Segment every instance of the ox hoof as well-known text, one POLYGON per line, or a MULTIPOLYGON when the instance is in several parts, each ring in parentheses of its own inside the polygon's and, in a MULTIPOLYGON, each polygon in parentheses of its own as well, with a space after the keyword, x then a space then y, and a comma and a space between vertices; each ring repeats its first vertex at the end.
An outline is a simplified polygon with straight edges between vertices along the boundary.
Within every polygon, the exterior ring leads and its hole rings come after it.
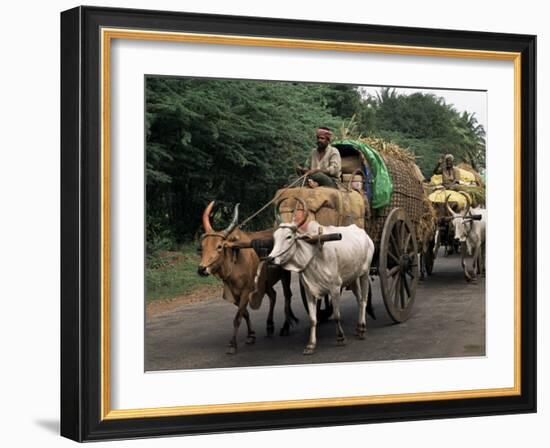
POLYGON ((256 341, 256 337, 254 336, 248 336, 245 342, 248 345, 253 345, 256 341))
POLYGON ((290 325, 286 324, 281 328, 279 335, 280 333, 280 336, 288 336, 289 334, 289 326, 290 325))
POLYGON ((315 351, 315 346, 313 345, 307 345, 303 351, 303 355, 313 355, 315 351))
POLYGON ((355 335, 357 339, 364 340, 365 338, 366 330, 366 326, 364 326, 359 325, 356 329, 355 335))
POLYGON ((273 323, 267 325, 266 330, 267 336, 273 336, 274 332, 275 332, 275 328, 273 323))
POLYGON ((231 355, 232 355, 236 354, 237 350, 237 347, 235 346, 228 346, 226 350, 226 354, 231 355))
POLYGON ((469 283, 476 279, 475 273, 473 276, 472 274, 469 270, 465 270, 464 273, 465 280, 469 283))
POLYGON ((337 341, 337 346, 345 346, 347 341, 346 340, 345 336, 341 336, 337 338, 336 343, 337 341))

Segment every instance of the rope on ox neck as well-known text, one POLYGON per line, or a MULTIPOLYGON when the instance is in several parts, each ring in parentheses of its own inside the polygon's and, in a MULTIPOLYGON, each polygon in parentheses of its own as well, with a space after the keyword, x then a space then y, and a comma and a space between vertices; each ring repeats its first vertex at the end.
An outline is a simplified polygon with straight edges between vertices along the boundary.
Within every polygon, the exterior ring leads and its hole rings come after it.
POLYGON ((201 236, 201 240, 206 238, 208 237, 212 237, 214 236, 222 238, 224 240, 227 238, 228 234, 226 234, 223 232, 206 232, 201 236))
POLYGON ((289 244, 287 248, 276 255, 271 258, 275 258, 279 257, 287 252, 296 244, 297 239, 296 230, 297 230, 291 223, 290 225, 286 224, 283 224, 278 227, 289 228, 293 231, 292 236, 293 238, 291 244, 289 244))
POLYGON ((237 228, 241 228, 251 220, 262 212, 268 207, 281 197, 284 192, 299 183, 303 179, 305 179, 307 175, 302 175, 297 179, 289 185, 283 189, 283 191, 268 202, 237 226, 237 228))
POLYGON ((469 225, 467 228, 467 232, 465 238, 466 240, 469 239, 471 233, 473 229, 473 220, 471 217, 472 215, 470 210, 469 210, 467 215, 462 216, 463 224, 464 226, 469 225))
MULTIPOLYGON (((279 257, 290 250, 293 246, 297 244, 297 242, 300 238, 296 234, 297 229, 293 229, 293 239, 291 243, 287 248, 276 255, 273 258, 279 257)), ((316 254, 315 252, 313 255, 302 269, 297 272, 302 273, 311 263, 316 254)), ((288 224, 284 223, 279 225, 279 227, 288 228, 292 228, 293 224, 288 224)), ((315 246, 316 252, 320 252, 322 247, 320 241, 315 246)))

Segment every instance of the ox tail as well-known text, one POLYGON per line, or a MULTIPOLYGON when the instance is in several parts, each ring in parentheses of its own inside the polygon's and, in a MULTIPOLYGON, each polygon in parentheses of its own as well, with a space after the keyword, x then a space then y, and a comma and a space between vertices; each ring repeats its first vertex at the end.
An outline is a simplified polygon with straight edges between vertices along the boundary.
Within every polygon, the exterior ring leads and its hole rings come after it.
MULTIPOLYGON (((366 310, 369 316, 371 316, 375 321, 376 319, 376 318, 372 304, 372 285, 369 285, 369 290, 368 294, 367 305, 366 310)), ((370 279, 369 282, 370 284, 370 279)))

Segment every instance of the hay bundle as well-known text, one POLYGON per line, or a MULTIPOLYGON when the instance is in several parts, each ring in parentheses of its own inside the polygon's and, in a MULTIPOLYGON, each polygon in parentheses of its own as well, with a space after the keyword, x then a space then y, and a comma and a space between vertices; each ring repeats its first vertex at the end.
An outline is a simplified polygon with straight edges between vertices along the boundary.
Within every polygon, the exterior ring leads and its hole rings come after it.
POLYGON ((427 196, 424 196, 423 201, 423 213, 419 223, 416 227, 417 236, 417 240, 424 243, 434 238, 437 222, 437 214, 435 209, 432 203, 427 196))
POLYGON ((486 204, 485 193, 485 188, 478 186, 471 186, 460 185, 453 187, 458 191, 462 191, 468 194, 472 200, 471 206, 476 207, 480 206, 484 208, 486 204))
POLYGON ((366 225, 366 229, 375 244, 379 243, 386 218, 393 208, 399 207, 404 208, 414 225, 420 248, 427 239, 432 239, 435 232, 437 220, 436 212, 432 203, 428 198, 431 188, 426 188, 427 184, 420 169, 416 164, 416 155, 409 149, 403 148, 395 143, 372 136, 366 137, 360 136, 356 138, 356 129, 354 117, 349 124, 340 128, 340 138, 357 140, 376 150, 382 157, 386 165, 394 186, 392 197, 388 205, 380 209, 372 210, 372 214, 366 225))
POLYGON ((384 159, 398 160, 407 163, 416 164, 416 157, 413 152, 408 149, 403 148, 396 144, 376 137, 363 137, 358 140, 377 150, 384 159))
POLYGON ((376 150, 380 155, 385 163, 393 184, 393 191, 390 203, 384 207, 375 210, 367 227, 370 236, 376 243, 380 240, 386 218, 393 209, 399 207, 404 209, 414 225, 419 242, 433 230, 435 220, 432 206, 427 199, 423 186, 424 178, 415 162, 415 155, 408 149, 403 148, 396 144, 376 137, 365 137, 358 140, 376 150))
POLYGON ((465 162, 461 162, 461 163, 456 166, 461 169, 469 172, 473 174, 475 178, 476 183, 480 186, 484 188, 485 184, 479 173, 469 164, 465 162))

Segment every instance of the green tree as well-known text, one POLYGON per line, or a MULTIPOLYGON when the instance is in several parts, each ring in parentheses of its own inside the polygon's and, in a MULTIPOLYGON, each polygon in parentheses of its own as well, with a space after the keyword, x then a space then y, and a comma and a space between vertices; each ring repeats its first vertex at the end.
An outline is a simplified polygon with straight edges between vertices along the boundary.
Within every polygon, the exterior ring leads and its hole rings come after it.
POLYGON ((409 95, 399 94, 395 89, 383 88, 377 96, 366 96, 362 103, 362 110, 358 116, 358 128, 361 133, 374 135, 391 140, 400 145, 411 149, 418 158, 418 163, 425 175, 429 176, 439 157, 445 153, 453 153, 458 160, 466 161, 476 167, 483 167, 485 163, 485 132, 473 114, 467 112, 459 113, 450 105, 446 104, 443 98, 432 94, 416 93, 409 95))
MULTIPOLYGON (((398 94, 394 89, 383 89, 377 96, 369 96, 354 86, 289 82, 195 79, 149 76, 146 80, 146 165, 147 237, 148 253, 188 241, 194 237, 201 226, 201 214, 208 202, 215 199, 219 205, 216 227, 226 226, 234 205, 241 202, 241 218, 248 216, 273 197, 275 191, 295 176, 294 165, 304 163, 315 144, 315 128, 326 125, 336 130, 353 119, 355 133, 365 135, 373 134, 409 148, 417 155, 419 166, 427 176, 442 153, 450 152, 478 167, 484 167, 485 132, 474 115, 467 112, 460 114, 440 97, 418 93, 407 95, 398 94)), ((266 212, 250 223, 249 229, 266 228, 272 224, 272 215, 266 212)))
MULTIPOLYGON (((221 207, 221 220, 230 213, 234 204, 240 201, 242 217, 250 214, 271 198, 277 188, 283 185, 293 174, 294 165, 303 163, 314 144, 315 128, 320 125, 338 127, 342 120, 330 113, 326 86, 320 84, 168 78, 148 77, 146 81, 147 177, 147 230, 152 239, 162 234, 179 243, 192 237, 199 228, 202 210, 210 200, 216 199, 221 207)), ((266 213, 252 224, 257 228, 271 226, 272 216, 266 213)))

